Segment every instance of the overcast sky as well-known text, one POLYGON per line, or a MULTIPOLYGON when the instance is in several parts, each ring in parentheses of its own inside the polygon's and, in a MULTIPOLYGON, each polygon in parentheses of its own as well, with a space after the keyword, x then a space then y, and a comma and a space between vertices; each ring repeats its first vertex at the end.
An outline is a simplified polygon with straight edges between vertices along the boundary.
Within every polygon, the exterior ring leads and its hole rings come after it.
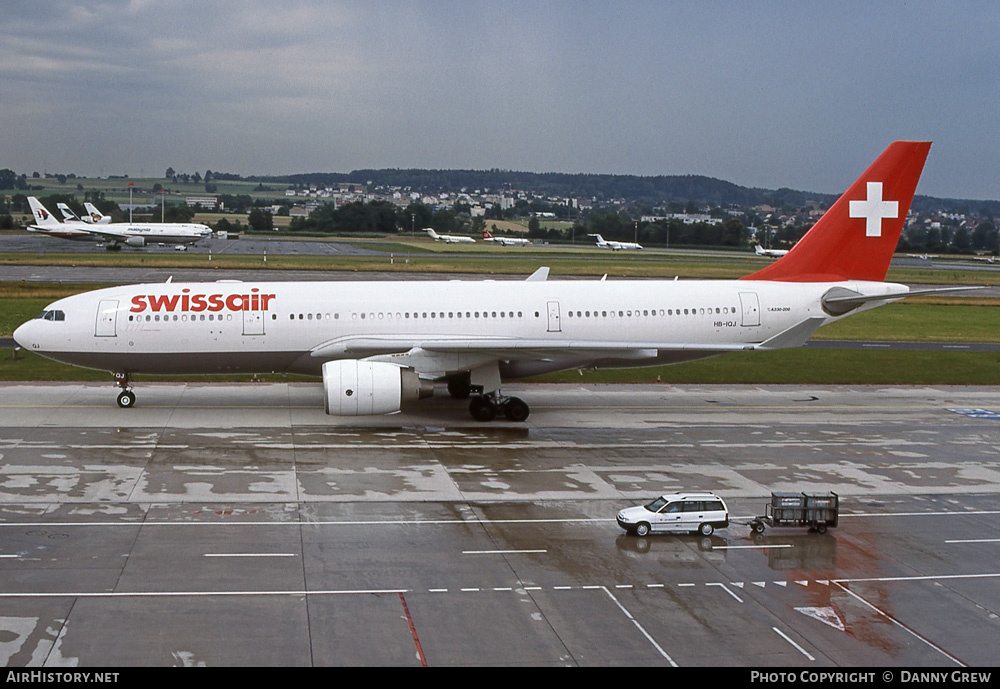
POLYGON ((893 139, 922 139, 934 141, 918 194, 1000 200, 1000 6, 993 2, 745 2, 436 0, 339 2, 324 1, 84 0, 4 0, 0 38, 0 166, 24 173, 161 175, 168 166, 184 172, 224 171, 248 175, 381 168, 498 168, 542 172, 709 175, 747 186, 841 193, 893 139))

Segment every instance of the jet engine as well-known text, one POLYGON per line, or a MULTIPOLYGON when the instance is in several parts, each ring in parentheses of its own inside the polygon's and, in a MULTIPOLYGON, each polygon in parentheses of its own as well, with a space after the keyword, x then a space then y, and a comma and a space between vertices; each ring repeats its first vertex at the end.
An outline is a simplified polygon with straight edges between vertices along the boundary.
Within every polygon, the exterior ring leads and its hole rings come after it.
POLYGON ((404 403, 431 396, 433 392, 432 383, 421 380, 413 370, 388 363, 353 360, 340 360, 323 363, 322 370, 326 414, 341 416, 357 416, 387 414, 399 411, 404 403))
POLYGON ((127 245, 135 247, 142 247, 146 245, 144 237, 138 236, 132 236, 134 237, 129 237, 124 241, 127 245))

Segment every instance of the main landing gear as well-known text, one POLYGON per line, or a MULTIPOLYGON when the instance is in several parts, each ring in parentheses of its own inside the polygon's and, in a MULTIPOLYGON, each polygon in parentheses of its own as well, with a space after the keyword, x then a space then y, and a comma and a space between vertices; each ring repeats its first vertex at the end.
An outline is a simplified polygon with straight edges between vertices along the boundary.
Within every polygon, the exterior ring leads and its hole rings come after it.
POLYGON ((126 409, 134 406, 136 399, 136 395, 131 389, 130 379, 128 373, 114 373, 115 382, 122 390, 117 399, 117 403, 120 408, 126 409))
POLYGON ((522 422, 528 418, 530 411, 529 407, 521 398, 504 396, 498 392, 478 395, 471 399, 469 407, 470 414, 478 421, 487 422, 494 420, 498 412, 502 413, 509 421, 522 422))

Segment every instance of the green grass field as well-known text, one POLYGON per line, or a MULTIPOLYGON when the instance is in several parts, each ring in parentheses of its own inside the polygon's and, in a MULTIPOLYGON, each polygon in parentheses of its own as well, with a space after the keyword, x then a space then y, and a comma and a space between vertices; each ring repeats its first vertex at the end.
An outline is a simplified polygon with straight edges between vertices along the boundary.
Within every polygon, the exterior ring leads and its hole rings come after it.
MULTIPOLYGON (((381 255, 363 256, 282 255, 271 252, 265 255, 229 254, 148 253, 137 251, 74 253, 58 252, 58 244, 52 244, 55 250, 39 255, 20 253, 0 254, 0 265, 134 267, 200 267, 217 269, 304 270, 413 273, 420 272, 461 273, 483 275, 527 276, 543 265, 551 267, 553 280, 561 276, 627 278, 735 279, 747 275, 767 265, 769 260, 743 254, 731 255, 679 253, 614 254, 607 252, 596 254, 597 249, 567 246, 540 249, 473 245, 448 245, 423 239, 389 238, 337 240, 385 253, 381 255)), ((1000 271, 934 270, 923 268, 894 269, 889 270, 887 281, 913 284, 1000 285, 1000 271)))

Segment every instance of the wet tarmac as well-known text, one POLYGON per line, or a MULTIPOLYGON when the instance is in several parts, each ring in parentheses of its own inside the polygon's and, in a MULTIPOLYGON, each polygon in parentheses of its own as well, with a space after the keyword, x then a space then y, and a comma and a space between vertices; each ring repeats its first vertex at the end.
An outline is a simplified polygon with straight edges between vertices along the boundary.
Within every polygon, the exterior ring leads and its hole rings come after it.
POLYGON ((1000 405, 996 388, 945 388, 524 385, 504 389, 529 401, 533 412, 525 424, 473 422, 460 401, 436 398, 396 416, 344 420, 323 415, 321 384, 140 384, 135 409, 117 409, 113 384, 4 384, 0 401, 0 661, 11 667, 222 665, 499 665, 827 667, 836 666, 958 667, 992 665, 1000 638, 1000 405), (757 539, 739 522, 708 537, 673 535, 642 538, 626 535, 614 523, 615 512, 665 491, 714 490, 728 502, 735 523, 763 512, 771 491, 837 491, 842 498, 841 524, 822 535, 799 528, 773 528, 757 539))

